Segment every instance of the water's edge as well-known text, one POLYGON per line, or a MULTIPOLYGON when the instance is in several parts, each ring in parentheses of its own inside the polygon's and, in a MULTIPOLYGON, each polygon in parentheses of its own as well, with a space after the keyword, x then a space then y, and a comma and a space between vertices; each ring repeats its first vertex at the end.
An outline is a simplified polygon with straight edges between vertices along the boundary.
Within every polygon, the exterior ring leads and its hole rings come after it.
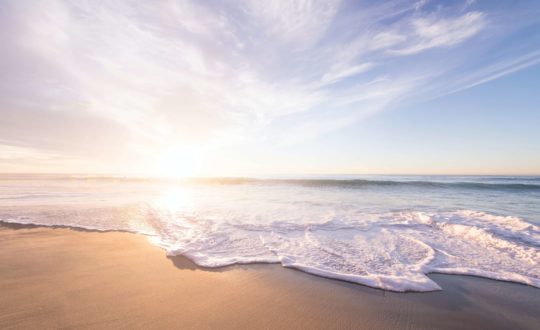
MULTIPOLYGON (((113 232, 136 235, 146 238, 151 246, 153 245, 151 239, 155 236, 143 233, 117 229, 99 229, 81 226, 63 225, 52 225, 14 222, 3 219, 0 219, 0 226, 11 230, 40 228, 51 229, 60 229, 77 231, 91 233, 104 233, 113 232)), ((311 271, 305 268, 292 265, 281 265, 285 268, 288 268, 329 280, 335 280, 362 286, 376 290, 400 293, 426 293, 440 291, 444 290, 440 287, 431 290, 393 290, 390 288, 382 288, 361 283, 357 281, 347 279, 347 277, 326 276, 319 272, 311 271)), ((425 275, 436 274, 440 274, 448 276, 464 276, 477 278, 487 280, 510 283, 526 286, 535 289, 540 289, 539 287, 518 281, 514 281, 510 280, 484 276, 480 274, 452 272, 436 271, 432 271, 425 273, 425 275)), ((236 266, 243 265, 263 265, 280 264, 280 261, 270 262, 259 261, 251 262, 237 262, 225 265, 211 267, 200 265, 194 260, 186 255, 179 254, 166 256, 172 258, 180 256, 189 260, 199 269, 203 270, 220 269, 225 269, 236 266)))

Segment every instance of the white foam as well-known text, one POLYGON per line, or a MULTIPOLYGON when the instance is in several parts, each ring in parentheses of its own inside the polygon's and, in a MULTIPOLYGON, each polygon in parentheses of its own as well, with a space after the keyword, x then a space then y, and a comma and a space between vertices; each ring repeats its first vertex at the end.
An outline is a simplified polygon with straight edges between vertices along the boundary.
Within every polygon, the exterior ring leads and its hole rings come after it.
POLYGON ((193 229, 176 231, 167 240, 163 234, 158 235, 158 244, 166 249, 170 255, 185 255, 199 265, 207 267, 217 267, 240 263, 265 262, 280 262, 283 266, 296 268, 313 274, 395 291, 433 291, 441 288, 425 275, 431 272, 472 275, 517 282, 540 287, 540 245, 537 239, 538 227, 516 218, 499 217, 491 214, 469 211, 459 211, 447 213, 397 212, 366 216, 369 220, 356 227, 352 224, 331 222, 300 225, 280 222, 262 225, 250 224, 243 226, 222 223, 218 225, 203 221, 192 221, 193 229))
MULTIPOLYGON (((425 291, 440 290, 439 285, 425 275, 431 272, 472 275, 527 284, 540 288, 540 227, 518 217, 471 210, 439 210, 438 202, 447 200, 446 192, 433 200, 431 206, 414 210, 414 194, 404 201, 389 201, 385 185, 359 200, 357 191, 330 188, 277 186, 261 187, 256 185, 199 187, 187 192, 179 191, 154 201, 155 196, 147 192, 151 187, 144 183, 137 194, 126 203, 113 198, 102 202, 104 191, 110 189, 108 185, 94 190, 90 195, 78 192, 68 197, 53 191, 50 198, 24 199, 6 199, 0 202, 0 221, 6 222, 50 226, 68 226, 96 230, 122 230, 148 235, 151 242, 163 248, 170 255, 184 255, 203 267, 219 267, 233 264, 262 262, 278 263, 314 274, 394 291, 425 291), (386 205, 392 202, 392 208, 401 211, 390 211, 386 205)), ((48 195, 33 187, 14 192, 23 196, 30 192, 48 195)), ((131 185, 118 188, 118 195, 126 194, 131 185)), ((462 204, 464 199, 455 193, 454 197, 462 204)), ((528 196, 523 205, 535 196, 528 196)))

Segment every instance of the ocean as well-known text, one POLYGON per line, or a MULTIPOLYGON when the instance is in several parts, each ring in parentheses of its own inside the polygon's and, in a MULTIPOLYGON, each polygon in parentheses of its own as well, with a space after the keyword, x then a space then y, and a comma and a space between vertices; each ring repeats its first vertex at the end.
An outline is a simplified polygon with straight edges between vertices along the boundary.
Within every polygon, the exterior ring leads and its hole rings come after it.
POLYGON ((393 291, 431 291, 440 289, 439 285, 425 275, 429 273, 463 274, 522 283, 540 288, 540 177, 486 176, 326 176, 299 177, 166 179, 115 176, 2 174, 0 178, 0 222, 72 227, 100 231, 127 231, 147 236, 150 242, 162 248, 168 256, 183 255, 202 267, 220 267, 234 264, 277 263, 313 274, 393 291))

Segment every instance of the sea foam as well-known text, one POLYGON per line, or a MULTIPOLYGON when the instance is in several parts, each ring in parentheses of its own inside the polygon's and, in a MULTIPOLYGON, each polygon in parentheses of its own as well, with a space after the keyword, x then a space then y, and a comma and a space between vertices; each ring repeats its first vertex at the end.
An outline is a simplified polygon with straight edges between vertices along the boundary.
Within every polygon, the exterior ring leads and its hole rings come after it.
MULTIPOLYGON (((78 187, 71 182, 53 189, 17 182, 4 184, 4 197, 0 203, 0 221, 4 222, 50 226, 68 226, 96 230, 123 230, 147 235, 151 242, 163 248, 169 256, 184 255, 201 267, 221 267, 234 264, 261 263, 276 263, 317 275, 394 291, 431 291, 442 289, 426 275, 433 272, 472 275, 521 283, 540 288, 540 227, 519 217, 480 210, 457 208, 472 198, 478 208, 491 209, 486 197, 473 185, 445 188, 414 184, 404 189, 401 183, 396 186, 385 184, 374 188, 320 185, 318 180, 307 186, 303 180, 296 187, 289 182, 262 184, 258 181, 230 185, 205 183, 186 186, 166 186, 145 182, 134 184, 101 182, 78 187), (422 204, 417 203, 423 195, 422 204)), ((496 182, 498 191, 490 191, 489 198, 520 200, 522 209, 538 196, 529 189, 516 195, 496 182)), ((535 214, 536 209, 529 207, 530 213, 535 214)))

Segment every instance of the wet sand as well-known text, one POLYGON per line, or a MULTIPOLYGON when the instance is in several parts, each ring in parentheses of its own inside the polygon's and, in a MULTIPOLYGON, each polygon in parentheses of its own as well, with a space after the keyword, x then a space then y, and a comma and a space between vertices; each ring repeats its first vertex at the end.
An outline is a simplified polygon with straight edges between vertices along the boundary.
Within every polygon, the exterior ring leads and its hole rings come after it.
POLYGON ((50 228, 14 225, 0 225, 0 329, 37 328, 138 328, 142 329, 155 328, 341 328, 398 329, 402 328, 427 329, 540 329, 540 289, 517 284, 466 276, 431 274, 432 278, 442 287, 444 291, 425 293, 394 293, 339 281, 326 279, 276 265, 258 264, 209 269, 200 268, 184 257, 167 258, 163 250, 151 245, 144 236, 117 232, 95 232, 63 228, 50 228))

